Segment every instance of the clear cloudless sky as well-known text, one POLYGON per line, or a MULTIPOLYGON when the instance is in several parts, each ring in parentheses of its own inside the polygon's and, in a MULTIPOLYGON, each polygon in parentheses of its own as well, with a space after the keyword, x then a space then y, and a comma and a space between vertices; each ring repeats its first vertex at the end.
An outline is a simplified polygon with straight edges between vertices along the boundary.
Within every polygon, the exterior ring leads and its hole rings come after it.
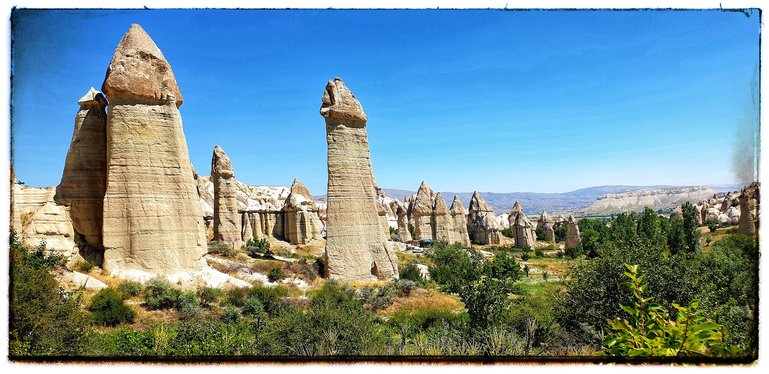
POLYGON ((324 120, 318 113, 326 81, 341 76, 361 102, 368 116, 368 133, 375 176, 381 187, 415 190, 423 179, 438 191, 559 192, 606 184, 650 185, 661 184, 688 185, 741 183, 739 155, 755 139, 758 123, 759 12, 679 11, 313 10, 15 10, 12 20, 12 125, 14 166, 18 179, 31 186, 53 186, 60 181, 78 107, 76 101, 92 86, 99 89, 116 45, 132 23, 140 23, 170 62, 185 102, 180 108, 192 163, 200 174, 208 175, 213 147, 219 144, 232 159, 237 179, 253 185, 288 185, 297 177, 317 196, 326 192, 326 145, 324 120))

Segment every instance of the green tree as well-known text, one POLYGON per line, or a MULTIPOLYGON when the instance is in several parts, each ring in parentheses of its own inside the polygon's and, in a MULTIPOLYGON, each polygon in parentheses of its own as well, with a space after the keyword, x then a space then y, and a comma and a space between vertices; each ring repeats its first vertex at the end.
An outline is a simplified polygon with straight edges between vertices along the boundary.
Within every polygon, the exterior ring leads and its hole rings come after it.
POLYGON ((700 234, 696 222, 697 211, 691 203, 687 202, 682 206, 683 216, 684 244, 686 252, 692 253, 698 250, 698 241, 700 234))
POLYGON ((42 244, 33 250, 28 251, 12 230, 9 240, 10 248, 9 352, 10 357, 37 356, 59 356, 80 355, 87 347, 92 329, 88 314, 81 308, 82 294, 67 292, 60 288, 51 270, 62 263, 62 256, 46 254, 46 246, 42 244))
POLYGON ((137 313, 130 307, 124 303, 124 297, 118 292, 111 288, 105 288, 96 293, 92 299, 91 304, 88 309, 93 315, 95 321, 100 324, 107 326, 115 326, 124 323, 132 323, 137 313))
POLYGON ((606 337, 604 354, 615 356, 719 356, 739 353, 738 348, 725 345, 722 331, 723 327, 702 315, 698 302, 693 300, 687 307, 672 304, 677 311, 674 319, 668 319, 669 312, 661 305, 653 302, 654 297, 645 297, 648 287, 643 276, 638 276, 638 265, 626 265, 627 271, 623 274, 630 280, 629 285, 635 301, 622 303, 621 308, 631 317, 629 321, 625 319, 608 320, 613 333, 606 337))

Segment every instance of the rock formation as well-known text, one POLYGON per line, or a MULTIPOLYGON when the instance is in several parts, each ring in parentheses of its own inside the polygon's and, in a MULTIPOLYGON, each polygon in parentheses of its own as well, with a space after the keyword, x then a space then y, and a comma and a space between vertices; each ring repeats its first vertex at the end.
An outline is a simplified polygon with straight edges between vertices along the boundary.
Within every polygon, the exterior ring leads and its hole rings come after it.
POLYGON ((397 259, 387 241, 378 218, 378 204, 370 157, 366 128, 367 118, 360 103, 339 77, 329 81, 324 92, 320 114, 325 118, 328 149, 328 181, 327 204, 327 238, 325 254, 326 275, 331 278, 347 280, 368 280, 373 276, 383 279, 398 278, 397 259))
POLYGON ((287 199, 282 209, 283 215, 283 223, 284 225, 283 234, 286 240, 293 244, 306 244, 314 239, 316 240, 320 238, 320 221, 317 214, 310 211, 307 204, 302 204, 307 201, 304 195, 292 192, 287 199))
POLYGON ((565 244, 565 249, 570 249, 575 248, 581 243, 581 239, 579 230, 576 219, 570 215, 567 222, 567 230, 565 244))
POLYGON ((69 213, 75 231, 84 239, 88 246, 101 254, 102 248, 102 220, 103 208, 102 204, 106 188, 106 164, 107 160, 106 147, 106 129, 107 115, 105 109, 108 103, 102 94, 91 88, 78 102, 80 109, 76 115, 74 130, 61 181, 56 190, 55 201, 70 208, 69 213))
POLYGON ((435 193, 432 189, 426 182, 422 181, 411 205, 410 210, 411 221, 414 227, 414 240, 434 240, 433 234, 434 232, 433 223, 433 208, 435 204, 435 193))
POLYGON ((454 236, 452 232, 454 228, 453 226, 452 217, 450 214, 449 209, 444 199, 439 192, 434 197, 435 202, 433 209, 431 226, 434 228, 433 236, 434 240, 444 240, 450 243, 453 243, 454 236))
POLYGON ((516 201, 508 214, 509 226, 513 234, 516 247, 528 247, 533 248, 536 242, 536 234, 534 231, 534 226, 525 214, 519 202, 516 201))
POLYGON ((130 276, 134 273, 168 274, 174 272, 203 270, 206 265, 203 257, 207 251, 203 219, 178 106, 182 104, 182 97, 171 69, 160 50, 139 25, 132 25, 120 42, 110 63, 102 89, 110 104, 107 122, 107 185, 103 205, 104 209, 103 222, 104 268, 114 275, 130 276))
POLYGON ((303 197, 305 200, 309 201, 314 200, 313 196, 312 196, 307 188, 302 182, 295 178, 290 188, 290 193, 299 196, 303 197))
POLYGON ((479 244, 499 244, 502 230, 497 221, 494 212, 479 193, 475 191, 471 198, 468 217, 468 225, 474 232, 474 241, 479 244))
POLYGON ((549 242, 555 242, 555 234, 554 229, 555 221, 543 210, 537 222, 536 230, 544 233, 545 240, 549 242))
POLYGON ((413 240, 408 227, 409 223, 408 217, 408 213, 404 205, 397 200, 394 200, 395 205, 396 205, 394 214, 395 213, 397 217, 398 231, 398 240, 402 242, 407 242, 413 240))
POLYGON ((48 253, 55 253, 63 256, 68 259, 77 254, 77 247, 75 241, 75 233, 69 211, 67 207, 48 201, 29 218, 29 224, 25 225, 21 234, 27 244, 33 247, 37 246, 42 242, 46 242, 46 249, 48 253))
POLYGON ((739 196, 739 202, 740 210, 741 214, 739 220, 738 233, 746 235, 756 235, 756 228, 753 217, 750 207, 750 200, 752 197, 747 188, 744 188, 739 196))
POLYGON ((466 247, 471 247, 471 242, 469 238, 468 231, 467 214, 463 205, 459 198, 455 193, 449 212, 451 216, 451 222, 453 226, 450 232, 451 236, 449 242, 452 243, 459 243, 466 247))
POLYGON ((212 157, 211 168, 211 177, 214 187, 213 240, 230 245, 236 248, 240 247, 242 243, 241 215, 238 211, 238 203, 237 194, 238 188, 235 184, 235 176, 231 160, 218 144, 214 149, 212 157))

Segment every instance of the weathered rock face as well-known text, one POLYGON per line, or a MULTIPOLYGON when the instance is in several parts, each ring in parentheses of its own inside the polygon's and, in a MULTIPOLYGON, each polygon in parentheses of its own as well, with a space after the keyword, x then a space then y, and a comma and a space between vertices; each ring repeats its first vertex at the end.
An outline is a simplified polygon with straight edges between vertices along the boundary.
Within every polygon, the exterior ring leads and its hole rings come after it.
POLYGON ((283 233, 286 240, 293 244, 308 244, 311 240, 320 238, 320 222, 317 214, 309 211, 306 206, 300 203, 300 199, 305 198, 297 194, 291 193, 282 209, 284 226, 283 233))
POLYGON ((324 92, 320 114, 325 118, 328 149, 328 168, 327 221, 326 226, 327 236, 325 256, 326 274, 331 278, 347 280, 366 280, 375 277, 386 279, 398 277, 397 258, 388 244, 378 217, 378 204, 370 158, 366 128, 367 117, 358 101, 339 77, 329 81, 324 92))
POLYGON ((178 106, 182 101, 172 70, 160 51, 139 25, 132 25, 119 44, 111 62, 102 89, 110 103, 107 122, 107 187, 104 198, 103 232, 104 268, 114 275, 129 276, 133 271, 157 274, 201 270, 207 266, 203 257, 207 251, 203 215, 200 205, 178 106))
POLYGON ((669 218, 671 221, 674 220, 683 220, 683 212, 681 206, 676 206, 669 218))
POLYGON ((452 232, 454 227, 452 217, 450 214, 449 209, 444 199, 439 192, 434 197, 435 202, 433 207, 432 226, 434 230, 433 236, 434 240, 444 240, 451 243, 454 236, 452 232))
POLYGON ((407 211, 405 207, 399 201, 395 200, 394 203, 396 204, 395 213, 397 215, 398 233, 398 241, 405 242, 413 240, 408 227, 409 223, 407 211))
POLYGON ((565 249, 570 249, 575 248, 581 243, 581 239, 579 230, 576 219, 570 215, 567 222, 567 231, 565 243, 565 249))
POLYGON ((739 197, 739 203, 741 215, 739 220, 738 233, 746 235, 756 235, 756 228, 751 210, 750 203, 750 199, 753 197, 749 190, 746 188, 742 190, 742 191, 739 197))
POLYGON ((414 240, 433 240, 434 229, 433 224, 433 208, 435 204, 435 193, 432 189, 426 182, 422 181, 411 206, 410 214, 412 223, 414 227, 414 240))
POLYGON ((66 206, 58 205, 53 202, 46 202, 41 208, 35 211, 33 215, 29 218, 29 224, 25 225, 21 234, 26 243, 34 247, 45 241, 47 252, 60 254, 69 259, 78 253, 75 241, 75 234, 70 216, 69 210, 66 206))
POLYGON ((525 214, 519 202, 516 200, 508 215, 509 224, 514 238, 516 247, 523 247, 527 246, 533 248, 536 241, 536 237, 534 231, 534 226, 525 214))
POLYGON ((183 99, 172 70, 161 51, 141 27, 137 24, 133 24, 121 40, 109 65, 102 90, 112 104, 116 104, 112 100, 163 105, 173 96, 172 102, 178 107, 182 105, 183 99))
POLYGON ((237 196, 238 188, 235 183, 235 175, 231 161, 224 151, 217 145, 214 149, 212 157, 211 174, 211 178, 214 186, 213 227, 214 234, 213 239, 219 242, 226 243, 236 248, 242 244, 241 214, 238 211, 238 201, 237 196))
POLYGON ((315 200, 305 185, 297 179, 294 179, 290 188, 291 194, 297 195, 302 197, 307 200, 315 200))
POLYGON ((543 210, 537 222, 536 230, 544 233, 545 240, 549 242, 555 242, 555 234, 554 229, 555 221, 543 210))
POLYGON ((450 243, 460 242, 464 247, 470 247, 471 243, 469 238, 468 231, 467 214, 461 201, 457 195, 454 196, 449 212, 452 218, 451 222, 453 226, 450 232, 450 243))
POLYGON ((479 244, 499 244, 501 239, 501 228, 498 223, 495 215, 492 209, 477 191, 471 197, 469 209, 468 222, 468 226, 474 230, 474 234, 475 242, 479 244))
POLYGON ((54 199, 57 203, 69 206, 69 211, 75 231, 82 236, 87 245, 101 251, 102 245, 102 220, 103 208, 102 204, 106 188, 106 127, 107 117, 105 109, 107 102, 102 94, 91 88, 78 102, 80 109, 76 115, 74 132, 68 153, 61 182, 57 188, 54 199))

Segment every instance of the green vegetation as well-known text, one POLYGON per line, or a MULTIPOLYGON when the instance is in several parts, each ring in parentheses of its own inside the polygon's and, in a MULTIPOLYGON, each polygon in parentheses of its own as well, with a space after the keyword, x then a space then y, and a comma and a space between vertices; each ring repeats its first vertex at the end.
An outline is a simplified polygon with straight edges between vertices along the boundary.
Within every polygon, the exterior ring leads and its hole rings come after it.
POLYGON ((259 239, 250 239, 244 244, 242 248, 252 257, 256 257, 267 254, 270 254, 270 243, 264 237, 259 239))
MULTIPOLYGON (((749 360, 757 357, 758 244, 755 238, 724 232, 701 234, 691 222, 691 209, 685 206, 683 219, 671 221, 648 209, 641 213, 621 214, 608 220, 581 219, 582 245, 558 258, 549 254, 557 247, 517 248, 506 246, 484 246, 491 255, 443 242, 434 242, 423 254, 399 254, 401 280, 387 282, 351 283, 316 279, 323 260, 310 257, 278 266, 262 259, 249 260, 273 280, 293 275, 314 283, 306 291, 290 286, 255 286, 225 290, 204 287, 192 292, 179 289, 162 277, 141 284, 125 281, 96 293, 92 291, 64 292, 51 272, 61 265, 62 258, 46 254, 44 245, 30 250, 11 237, 11 356, 215 357, 238 356, 262 357, 391 356, 403 355, 544 356, 623 356, 724 357, 749 360), (417 264, 427 264, 431 279, 423 279, 417 264)), ((243 248, 254 257, 270 252, 267 241, 249 241, 243 248)))
POLYGON ((106 326, 115 326, 124 323, 132 323, 136 316, 136 312, 124 303, 124 297, 117 291, 111 288, 106 288, 101 290, 92 298, 91 303, 88 309, 91 312, 96 323, 106 326))
POLYGON ((235 255, 235 250, 232 246, 225 243, 213 241, 208 244, 208 253, 220 255, 226 257, 231 257, 235 255))
POLYGON ((698 301, 692 301, 687 308, 672 303, 677 312, 674 319, 668 319, 669 311, 661 305, 653 302, 653 297, 645 297, 648 286, 644 281, 644 276, 638 276, 638 266, 625 265, 628 271, 623 274, 630 279, 629 286, 635 301, 631 303, 621 303, 620 307, 631 317, 630 321, 623 319, 609 320, 608 322, 614 332, 605 339, 605 354, 615 356, 651 356, 655 357, 674 356, 707 356, 735 354, 740 351, 737 347, 725 345, 721 325, 703 316, 703 312, 699 307, 698 301))

